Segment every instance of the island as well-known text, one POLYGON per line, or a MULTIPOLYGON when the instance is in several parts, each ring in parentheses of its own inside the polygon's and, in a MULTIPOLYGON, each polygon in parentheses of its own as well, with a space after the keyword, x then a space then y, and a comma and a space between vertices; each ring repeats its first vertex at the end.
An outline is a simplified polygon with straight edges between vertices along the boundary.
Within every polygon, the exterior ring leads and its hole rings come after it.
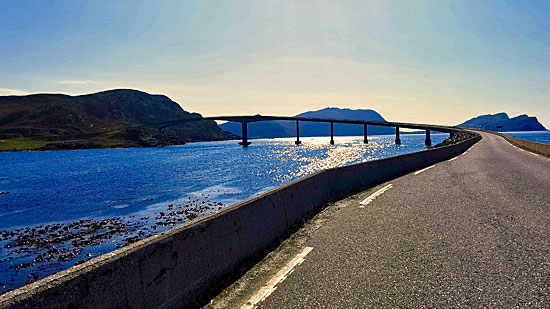
POLYGON ((540 123, 536 117, 530 117, 524 114, 516 117, 510 118, 506 113, 502 112, 502 113, 482 115, 468 120, 458 125, 458 126, 463 127, 487 130, 492 131, 512 132, 517 131, 546 131, 547 129, 540 123))

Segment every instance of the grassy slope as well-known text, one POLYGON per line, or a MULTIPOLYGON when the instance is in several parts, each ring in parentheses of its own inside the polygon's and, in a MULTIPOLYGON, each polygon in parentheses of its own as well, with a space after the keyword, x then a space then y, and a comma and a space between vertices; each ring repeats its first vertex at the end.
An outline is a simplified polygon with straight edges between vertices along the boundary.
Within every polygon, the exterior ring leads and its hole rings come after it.
POLYGON ((0 152, 16 151, 37 150, 46 145, 48 141, 35 140, 30 138, 22 137, 17 138, 7 139, 0 139, 0 152))

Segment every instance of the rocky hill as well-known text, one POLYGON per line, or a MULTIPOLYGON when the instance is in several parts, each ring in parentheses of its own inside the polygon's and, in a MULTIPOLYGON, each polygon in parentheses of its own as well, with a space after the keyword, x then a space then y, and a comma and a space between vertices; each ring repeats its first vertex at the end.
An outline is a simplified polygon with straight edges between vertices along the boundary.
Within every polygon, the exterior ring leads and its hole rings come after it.
POLYGON ((152 124, 179 119, 202 118, 200 114, 186 112, 175 102, 163 95, 152 95, 141 91, 126 89, 120 89, 79 96, 71 96, 60 94, 39 94, 23 96, 0 96, 0 150, 31 150, 97 148, 156 146, 175 144, 183 144, 187 142, 233 139, 238 137, 221 129, 214 121, 205 121, 180 124, 164 129, 159 141, 158 129, 152 124))
POLYGON ((494 131, 497 131, 497 126, 501 126, 503 132, 522 131, 543 131, 547 129, 540 123, 536 117, 530 117, 526 115, 520 115, 511 119, 506 113, 499 113, 497 114, 491 114, 479 116, 471 119, 459 125, 459 126, 464 127, 475 128, 494 131))
MULTIPOLYGON (((266 138, 289 137, 296 136, 296 126, 294 121, 268 121, 248 124, 248 133, 250 138, 266 138)), ((369 120, 374 121, 386 121, 382 116, 375 111, 371 110, 357 110, 334 108, 327 108, 317 111, 309 111, 295 116, 300 117, 332 119, 369 120)), ((300 122, 300 136, 326 136, 330 134, 330 123, 300 122)), ((334 124, 334 134, 337 136, 363 136, 363 128, 361 125, 345 124, 334 124)), ((388 127, 368 126, 368 135, 393 134, 395 129, 388 127)), ((228 122, 219 126, 223 129, 237 135, 241 134, 241 123, 228 122)))

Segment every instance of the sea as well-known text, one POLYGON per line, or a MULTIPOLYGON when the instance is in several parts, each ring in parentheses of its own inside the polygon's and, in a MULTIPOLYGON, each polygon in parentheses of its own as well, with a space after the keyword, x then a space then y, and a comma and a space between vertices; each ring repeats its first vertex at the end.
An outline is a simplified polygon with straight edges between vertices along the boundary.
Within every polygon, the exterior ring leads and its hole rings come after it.
POLYGON ((550 144, 550 131, 530 131, 526 132, 503 132, 506 134, 517 138, 535 142, 547 144, 550 144))
MULTIPOLYGON (((319 170, 425 150, 423 134, 401 134, 402 145, 395 145, 393 135, 381 136, 370 136, 368 145, 363 143, 363 137, 335 137, 335 145, 330 145, 328 137, 302 137, 302 145, 295 145, 293 138, 251 140, 252 144, 245 149, 235 141, 205 142, 159 148, 103 149, 60 151, 0 153, 0 294, 134 242, 248 198, 319 170)), ((432 140, 435 145, 447 138, 449 134, 432 134, 432 140)))

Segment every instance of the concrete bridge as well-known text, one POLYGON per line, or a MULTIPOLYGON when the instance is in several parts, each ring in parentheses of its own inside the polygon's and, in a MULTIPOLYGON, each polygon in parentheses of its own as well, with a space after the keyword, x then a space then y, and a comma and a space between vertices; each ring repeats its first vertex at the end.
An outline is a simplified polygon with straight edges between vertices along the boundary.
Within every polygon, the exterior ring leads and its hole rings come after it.
POLYGON ((268 116, 254 115, 256 116, 217 116, 200 118, 182 119, 148 125, 159 128, 159 140, 161 140, 162 133, 162 129, 175 125, 187 122, 192 122, 208 120, 218 120, 223 121, 238 122, 242 124, 242 133, 241 135, 242 141, 238 143, 244 147, 246 147, 251 144, 248 139, 248 123, 268 121, 296 121, 296 145, 301 144, 300 137, 300 122, 311 122, 330 123, 330 144, 334 144, 334 123, 347 124, 354 124, 363 126, 364 136, 364 143, 368 143, 367 131, 368 125, 374 126, 395 127, 395 144, 401 144, 400 132, 400 128, 419 130, 424 130, 426 135, 425 142, 427 146, 431 146, 431 131, 447 133, 456 133, 462 129, 455 127, 443 126, 424 124, 373 121, 363 120, 337 119, 316 118, 302 117, 268 116))

